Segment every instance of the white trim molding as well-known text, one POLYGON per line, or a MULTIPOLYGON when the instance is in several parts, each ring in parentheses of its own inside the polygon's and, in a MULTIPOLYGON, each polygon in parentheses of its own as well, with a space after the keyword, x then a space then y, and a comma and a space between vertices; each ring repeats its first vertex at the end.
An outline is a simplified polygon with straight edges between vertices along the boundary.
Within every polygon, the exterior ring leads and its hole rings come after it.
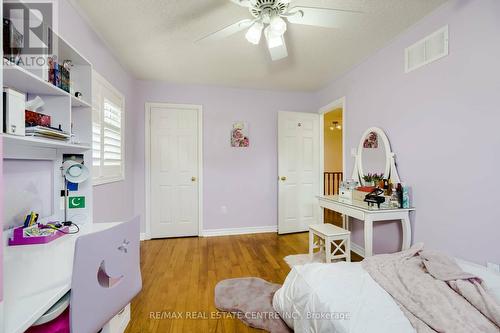
POLYGON ((234 235, 254 234, 263 233, 277 233, 277 225, 273 226, 252 227, 236 228, 212 229, 203 230, 200 236, 205 237, 225 236, 234 235))
POLYGON ((365 251, 363 247, 353 242, 351 242, 351 250, 355 253, 364 258, 365 256, 365 251))

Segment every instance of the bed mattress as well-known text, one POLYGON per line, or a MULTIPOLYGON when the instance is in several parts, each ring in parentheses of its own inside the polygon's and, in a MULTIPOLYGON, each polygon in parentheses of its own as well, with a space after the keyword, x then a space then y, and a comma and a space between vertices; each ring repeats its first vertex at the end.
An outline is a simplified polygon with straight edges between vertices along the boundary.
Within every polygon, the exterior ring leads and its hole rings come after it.
POLYGON ((363 268, 360 263, 350 263, 340 262, 333 264, 312 264, 294 267, 284 282, 283 287, 276 292, 273 299, 273 306, 287 324, 297 332, 374 333, 412 333, 416 331, 389 294, 377 284, 363 268))

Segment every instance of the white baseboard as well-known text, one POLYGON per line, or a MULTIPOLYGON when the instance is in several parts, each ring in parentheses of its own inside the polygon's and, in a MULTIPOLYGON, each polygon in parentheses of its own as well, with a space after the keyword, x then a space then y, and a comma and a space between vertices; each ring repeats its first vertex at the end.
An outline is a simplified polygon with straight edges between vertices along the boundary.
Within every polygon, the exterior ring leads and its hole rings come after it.
POLYGON ((145 233, 140 233, 140 240, 142 241, 146 240, 150 240, 151 238, 150 236, 145 233))
POLYGON ((364 248, 359 245, 355 244, 356 243, 351 242, 351 250, 355 253, 364 258, 365 257, 365 253, 364 248))
POLYGON ((210 237, 221 236, 236 235, 249 234, 264 233, 268 233, 277 232, 277 226, 264 226, 262 227, 256 227, 236 228, 214 229, 203 230, 200 234, 201 237, 210 237))

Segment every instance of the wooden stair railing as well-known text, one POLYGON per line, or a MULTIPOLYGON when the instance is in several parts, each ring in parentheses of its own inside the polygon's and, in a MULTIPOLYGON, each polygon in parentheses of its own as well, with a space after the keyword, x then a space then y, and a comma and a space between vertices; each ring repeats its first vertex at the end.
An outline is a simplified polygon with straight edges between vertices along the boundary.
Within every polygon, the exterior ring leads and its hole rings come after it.
MULTIPOLYGON (((334 195, 339 194, 340 183, 343 179, 343 172, 324 172, 324 195, 334 195)), ((325 223, 330 223, 342 227, 342 217, 339 213, 329 210, 325 208, 323 211, 324 212, 323 217, 325 223)))
POLYGON ((335 195, 339 193, 340 182, 343 180, 343 173, 341 172, 324 172, 324 195, 335 195))

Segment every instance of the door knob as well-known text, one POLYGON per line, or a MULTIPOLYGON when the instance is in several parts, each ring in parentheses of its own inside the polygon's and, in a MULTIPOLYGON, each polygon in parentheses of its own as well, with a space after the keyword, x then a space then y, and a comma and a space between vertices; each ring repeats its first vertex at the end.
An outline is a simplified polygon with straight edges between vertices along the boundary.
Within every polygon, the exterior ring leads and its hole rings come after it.
POLYGON ((197 178, 193 176, 191 179, 192 182, 194 182, 198 179, 197 178))
POLYGON ((280 181, 286 181, 287 179, 287 177, 286 176, 282 176, 280 179, 282 180, 280 181))

